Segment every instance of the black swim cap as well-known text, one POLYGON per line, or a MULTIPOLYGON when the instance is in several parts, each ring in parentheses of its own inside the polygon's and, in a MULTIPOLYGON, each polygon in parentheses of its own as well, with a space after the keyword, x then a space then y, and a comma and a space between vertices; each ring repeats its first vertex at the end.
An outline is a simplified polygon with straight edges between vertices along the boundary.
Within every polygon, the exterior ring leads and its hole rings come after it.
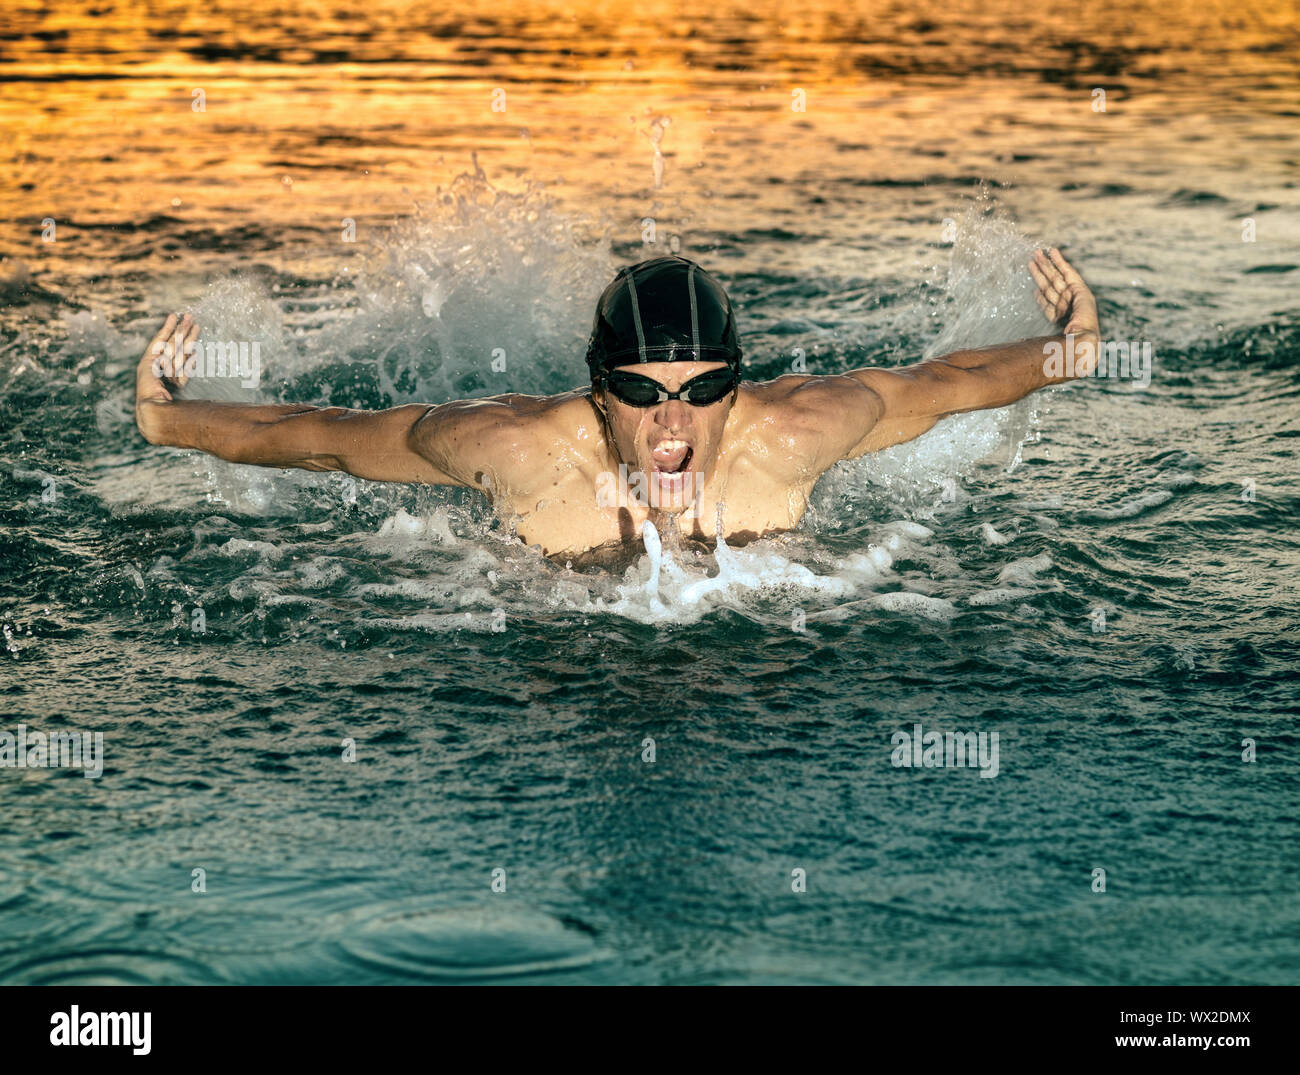
POLYGON ((600 297, 586 357, 593 382, 617 366, 643 363, 683 361, 725 361, 738 372, 742 355, 731 303, 724 289, 709 273, 688 259, 671 254, 622 268, 600 297))

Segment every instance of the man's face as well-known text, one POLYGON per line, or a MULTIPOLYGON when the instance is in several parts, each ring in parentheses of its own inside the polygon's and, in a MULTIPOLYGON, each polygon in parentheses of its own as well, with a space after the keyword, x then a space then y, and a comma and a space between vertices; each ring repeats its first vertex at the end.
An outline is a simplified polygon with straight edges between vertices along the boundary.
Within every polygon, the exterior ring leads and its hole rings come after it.
MULTIPOLYGON (((642 473, 650 487, 651 503, 674 515, 690 506, 703 486, 704 476, 712 471, 735 395, 732 391, 713 404, 698 406, 676 398, 641 408, 620 401, 610 390, 600 394, 608 415, 614 450, 630 470, 642 473)), ((726 362, 674 362, 626 365, 617 369, 652 379, 671 392, 677 391, 689 380, 704 373, 727 368, 726 362)))

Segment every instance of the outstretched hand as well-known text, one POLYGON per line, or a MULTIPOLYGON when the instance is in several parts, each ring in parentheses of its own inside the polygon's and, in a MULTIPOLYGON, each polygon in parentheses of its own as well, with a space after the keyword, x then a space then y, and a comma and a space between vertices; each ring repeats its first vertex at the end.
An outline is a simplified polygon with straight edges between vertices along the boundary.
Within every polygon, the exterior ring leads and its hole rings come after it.
POLYGON ((1046 251, 1036 250, 1028 264, 1037 286, 1035 297, 1043 313, 1054 326, 1063 324, 1064 334, 1099 335, 1099 319, 1095 297, 1077 272, 1056 248, 1050 248, 1046 251))
POLYGON ((178 321, 175 314, 169 315, 161 329, 147 348, 137 368, 137 404, 147 401, 168 402, 172 400, 172 392, 184 386, 188 379, 185 369, 187 359, 192 352, 199 333, 199 326, 189 313, 178 321))

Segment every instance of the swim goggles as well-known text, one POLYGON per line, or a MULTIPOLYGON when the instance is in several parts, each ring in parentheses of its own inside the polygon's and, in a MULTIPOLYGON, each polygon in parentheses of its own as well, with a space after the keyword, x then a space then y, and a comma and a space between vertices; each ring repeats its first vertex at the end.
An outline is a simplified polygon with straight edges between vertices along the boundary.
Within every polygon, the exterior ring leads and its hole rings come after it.
POLYGON ((617 370, 606 373, 603 378, 605 387, 614 397, 627 405, 644 408, 676 398, 695 406, 706 406, 718 402, 734 389, 740 378, 739 370, 734 368, 708 371, 690 379, 676 392, 670 392, 660 383, 643 375, 617 370))

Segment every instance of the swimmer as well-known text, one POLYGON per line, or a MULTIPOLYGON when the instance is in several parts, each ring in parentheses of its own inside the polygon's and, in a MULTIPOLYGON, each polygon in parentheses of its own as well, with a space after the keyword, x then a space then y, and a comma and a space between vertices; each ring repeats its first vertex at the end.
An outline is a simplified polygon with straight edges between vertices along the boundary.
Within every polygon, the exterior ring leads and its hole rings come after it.
POLYGON ((622 269, 600 297, 587 353, 591 385, 553 396, 506 395, 433 405, 409 404, 378 411, 299 405, 252 405, 178 398, 200 329, 191 316, 170 316, 138 365, 136 415, 139 430, 149 443, 200 450, 233 463, 347 473, 374 481, 464 486, 484 493, 525 543, 560 561, 636 544, 646 521, 682 540, 711 544, 719 532, 732 545, 797 527, 819 476, 838 462, 913 440, 947 415, 1006 406, 1041 388, 1090 373, 1100 343, 1097 305, 1091 291, 1058 250, 1036 251, 1029 263, 1039 307, 1061 334, 955 353, 897 368, 866 368, 825 376, 789 374, 761 383, 742 381, 740 341, 732 305, 722 286, 700 266, 680 256, 659 257, 622 269), (1048 367, 1046 356, 1066 350, 1076 361, 1048 367))

